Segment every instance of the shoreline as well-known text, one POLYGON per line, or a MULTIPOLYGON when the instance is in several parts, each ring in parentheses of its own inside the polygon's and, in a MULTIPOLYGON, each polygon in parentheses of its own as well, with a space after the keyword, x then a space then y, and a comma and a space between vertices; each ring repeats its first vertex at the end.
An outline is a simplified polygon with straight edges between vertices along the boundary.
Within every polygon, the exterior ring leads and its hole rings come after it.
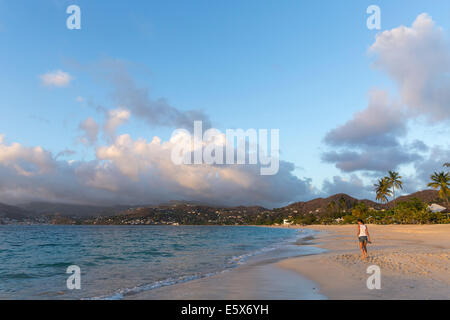
POLYGON ((264 264, 246 265, 211 276, 182 283, 142 292, 135 294, 123 297, 124 300, 323 300, 328 298, 319 292, 317 284, 309 279, 295 272, 276 266, 276 263, 262 263, 264 264))
MULTIPOLYGON (((322 300, 328 298, 319 292, 317 283, 294 271, 279 267, 278 263, 287 259, 297 257, 304 257, 319 254, 325 250, 307 245, 313 236, 308 233, 305 237, 299 236, 285 242, 274 245, 281 246, 260 255, 251 256, 245 263, 233 268, 224 270, 209 276, 199 278, 188 281, 124 296, 123 300, 255 300, 322 300)), ((270 226, 249 226, 253 227, 259 227, 283 229, 286 227, 270 226)), ((292 227, 290 229, 304 231, 297 227, 292 227)))

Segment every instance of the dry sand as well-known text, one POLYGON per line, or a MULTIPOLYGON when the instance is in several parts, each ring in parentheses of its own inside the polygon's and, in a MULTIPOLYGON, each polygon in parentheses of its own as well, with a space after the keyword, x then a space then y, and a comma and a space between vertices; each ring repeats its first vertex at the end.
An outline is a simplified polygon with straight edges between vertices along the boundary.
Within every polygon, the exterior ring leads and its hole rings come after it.
POLYGON ((315 240, 315 245, 329 250, 328 253, 318 255, 286 259, 277 263, 276 266, 297 272, 318 284, 320 293, 331 299, 450 299, 450 225, 369 225, 368 227, 373 243, 368 245, 369 257, 366 261, 362 261, 359 247, 356 236, 356 225, 345 225, 343 226, 312 226, 306 228, 321 231, 315 240), (381 273, 381 289, 368 290, 366 283, 367 279, 370 275, 366 271, 369 265, 376 265, 380 267, 381 273))

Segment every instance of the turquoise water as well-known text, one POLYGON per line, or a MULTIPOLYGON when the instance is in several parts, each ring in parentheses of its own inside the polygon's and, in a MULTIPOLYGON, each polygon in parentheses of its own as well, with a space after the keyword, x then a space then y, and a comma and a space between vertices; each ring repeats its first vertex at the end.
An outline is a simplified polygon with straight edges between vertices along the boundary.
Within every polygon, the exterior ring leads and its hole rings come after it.
POLYGON ((23 226, 0 226, 0 299, 73 299, 88 298, 119 299, 131 294, 208 276, 231 269, 251 258, 280 248, 281 246, 291 244, 298 234, 296 230, 253 227, 192 226, 23 226), (66 268, 72 264, 81 267, 81 290, 68 290, 66 286, 66 268))

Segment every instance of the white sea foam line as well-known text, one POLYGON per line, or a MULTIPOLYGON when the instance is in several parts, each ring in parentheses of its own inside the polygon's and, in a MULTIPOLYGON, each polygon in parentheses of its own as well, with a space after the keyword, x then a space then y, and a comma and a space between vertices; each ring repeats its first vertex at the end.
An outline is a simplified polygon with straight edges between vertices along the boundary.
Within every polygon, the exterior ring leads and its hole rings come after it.
POLYGON ((135 294, 156 289, 177 284, 183 283, 195 280, 210 277, 222 273, 229 271, 231 269, 227 269, 221 271, 203 274, 184 276, 177 278, 170 278, 163 280, 157 281, 153 283, 134 287, 121 289, 111 295, 102 296, 90 298, 87 300, 119 300, 123 299, 125 295, 135 294))

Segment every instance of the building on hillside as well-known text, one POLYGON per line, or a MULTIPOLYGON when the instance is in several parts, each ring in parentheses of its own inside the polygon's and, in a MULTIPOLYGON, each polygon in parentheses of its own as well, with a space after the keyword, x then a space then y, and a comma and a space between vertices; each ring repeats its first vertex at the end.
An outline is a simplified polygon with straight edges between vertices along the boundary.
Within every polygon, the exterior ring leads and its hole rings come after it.
POLYGON ((446 207, 441 206, 437 204, 434 203, 430 205, 429 204, 428 209, 434 213, 441 212, 445 211, 446 209, 446 207))

